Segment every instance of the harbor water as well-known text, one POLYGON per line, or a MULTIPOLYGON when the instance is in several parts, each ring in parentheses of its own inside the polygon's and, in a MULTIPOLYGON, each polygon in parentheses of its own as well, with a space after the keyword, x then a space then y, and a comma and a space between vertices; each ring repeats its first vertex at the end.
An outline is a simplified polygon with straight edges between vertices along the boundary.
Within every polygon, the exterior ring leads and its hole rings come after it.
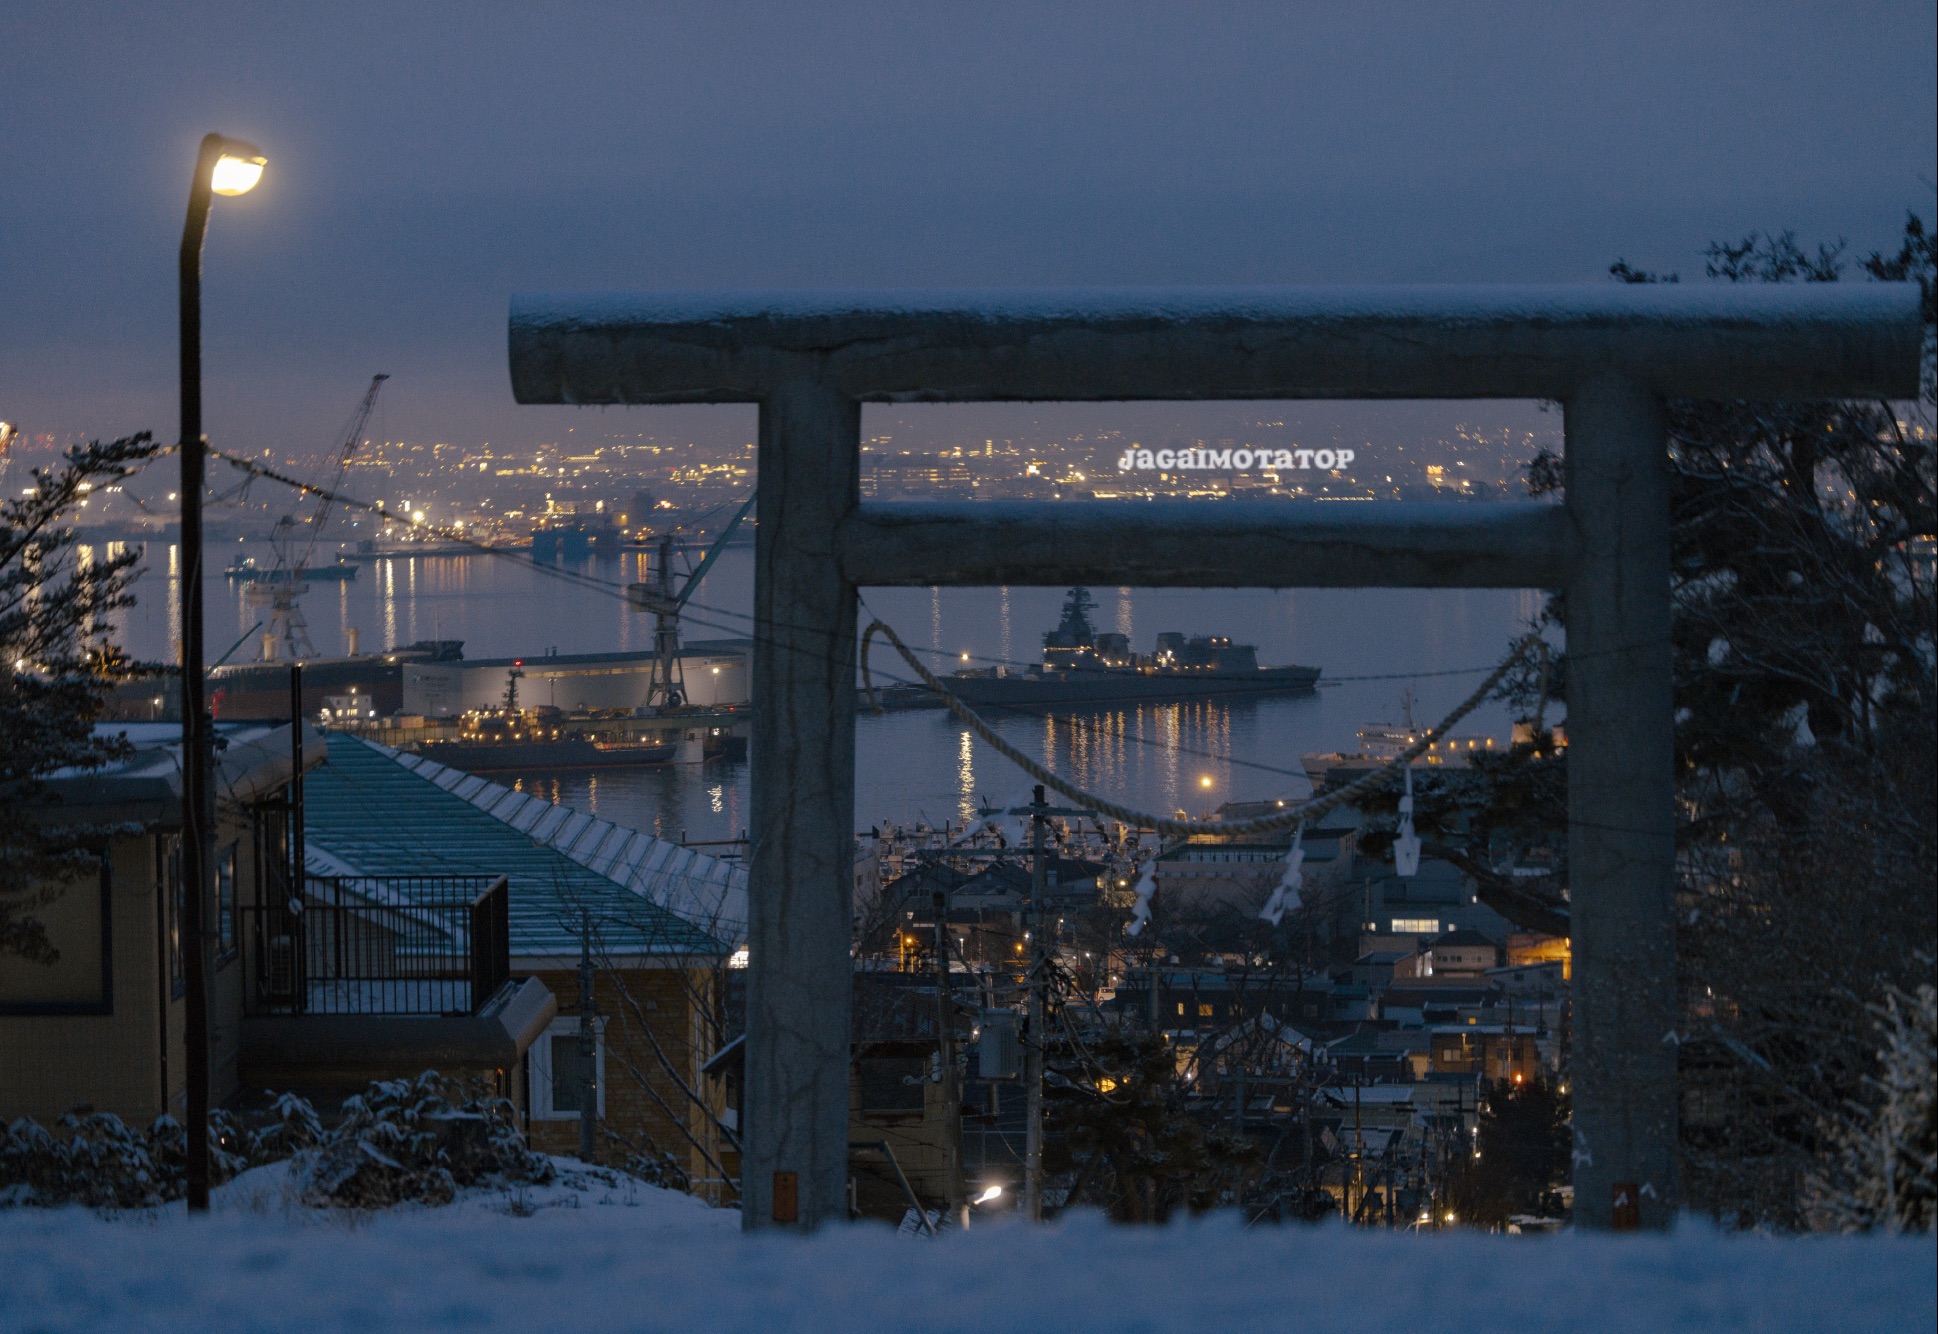
MULTIPOLYGON (((1128 635, 1134 650, 1148 654, 1159 631, 1222 635, 1256 646, 1261 664, 1300 663, 1322 669, 1321 686, 1312 694, 1001 716, 995 720, 1004 739, 1085 787, 1147 812, 1199 815, 1229 801, 1306 795, 1303 754, 1353 749, 1359 727, 1402 722, 1409 692, 1413 719, 1423 726, 1436 721, 1470 692, 1541 609, 1544 595, 1532 590, 1202 590, 1094 588, 1096 629, 1128 635)), ((302 602, 311 640, 320 656, 342 655, 354 628, 364 652, 430 639, 461 639, 468 659, 650 649, 653 618, 626 605, 622 585, 641 578, 642 554, 617 559, 538 569, 523 554, 388 558, 365 564, 353 580, 314 584, 302 602)), ((984 803, 1009 804, 1027 799, 1029 779, 943 711, 862 714, 857 727, 856 817, 859 826, 963 820, 984 803)), ((716 761, 708 764, 493 774, 493 779, 640 830, 695 842, 735 839, 748 825, 747 764, 716 761)), ((881 618, 939 671, 1037 662, 1043 633, 1056 625, 1064 588, 864 589, 862 623, 881 618)), ((173 661, 180 592, 174 546, 150 543, 134 607, 120 613, 124 646, 147 661, 173 661)), ((267 547, 238 543, 210 552, 205 592, 210 656, 238 644, 231 661, 254 658, 265 611, 221 571, 237 555, 268 563, 267 547)), ((751 635, 752 550, 726 550, 688 606, 683 640, 747 638, 751 635)), ((1488 703, 1456 730, 1505 741, 1510 721, 1505 706, 1488 703)), ((908 669, 878 640, 874 658, 878 679, 908 679, 908 669)))

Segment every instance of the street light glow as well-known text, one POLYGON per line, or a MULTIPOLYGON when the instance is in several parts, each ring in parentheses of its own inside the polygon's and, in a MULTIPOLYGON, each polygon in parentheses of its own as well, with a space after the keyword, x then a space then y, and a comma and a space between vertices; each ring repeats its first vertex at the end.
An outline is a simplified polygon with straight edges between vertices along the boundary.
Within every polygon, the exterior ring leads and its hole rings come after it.
POLYGON ((232 140, 217 160, 211 172, 210 187, 214 194, 229 196, 241 195, 254 188, 259 181, 266 165, 266 158, 254 146, 232 140))
POLYGON ((978 1205, 990 1202, 1000 1197, 1003 1193, 1003 1187, 999 1185, 990 1185, 972 1202, 978 1205))

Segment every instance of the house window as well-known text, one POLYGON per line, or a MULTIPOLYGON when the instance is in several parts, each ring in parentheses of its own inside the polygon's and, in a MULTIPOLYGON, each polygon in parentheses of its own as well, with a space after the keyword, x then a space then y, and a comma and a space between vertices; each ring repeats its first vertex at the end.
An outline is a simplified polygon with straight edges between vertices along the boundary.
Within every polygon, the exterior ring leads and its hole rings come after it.
POLYGON ((1198 1015, 1202 1018, 1209 1018, 1213 1017, 1213 1006, 1208 1003, 1200 1003, 1198 1007, 1198 1015))
POLYGON ((1391 933, 1396 934, 1423 934, 1434 935, 1440 933, 1440 923, 1438 919, 1417 918, 1397 918, 1391 920, 1391 933))
POLYGON ((926 1086, 931 1062, 919 1057, 893 1057, 889 1058, 864 1058, 856 1062, 861 1108, 864 1113, 922 1112, 926 1104, 926 1086))
MULTIPOLYGON (((554 1020, 527 1053, 533 1119, 568 1120, 578 1118, 583 1108, 585 1059, 580 1049, 578 1016, 562 1016, 554 1020)), ((605 1117, 605 1067, 604 1019, 595 1019, 594 1081, 597 1117, 605 1117)))
POLYGON ((216 890, 218 956, 224 958, 232 958, 236 951, 236 880, 238 845, 232 844, 220 854, 217 863, 216 890))

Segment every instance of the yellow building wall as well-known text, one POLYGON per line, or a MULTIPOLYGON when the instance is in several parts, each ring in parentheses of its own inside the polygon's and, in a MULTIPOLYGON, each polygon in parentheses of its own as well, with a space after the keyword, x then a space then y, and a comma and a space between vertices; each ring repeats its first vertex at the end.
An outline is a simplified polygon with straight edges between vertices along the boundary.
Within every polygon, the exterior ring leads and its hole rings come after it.
MULTIPOLYGON (((65 1112, 82 1107, 113 1114, 142 1129, 165 1110, 179 1119, 186 1113, 185 1040, 186 1008, 171 977, 157 868, 161 836, 141 834, 113 838, 109 848, 108 932, 111 962, 107 1014, 0 1014, 0 1121, 24 1115, 49 1126, 65 1112)), ((74 981, 99 977, 99 880, 73 885, 43 916, 64 959, 52 971, 74 981)), ((239 955, 216 960, 209 976, 212 1102, 218 1105, 235 1090, 242 1014, 242 967, 239 955)), ((217 850, 237 846, 236 896, 238 907, 255 899, 255 854, 248 825, 225 819, 218 822, 217 850)), ((11 958, 0 962, 0 1001, 45 998, 60 987, 41 974, 43 966, 11 958)))
MULTIPOLYGON (((706 1016, 716 978, 710 968, 659 967, 599 970, 595 979, 594 1010, 605 1019, 604 1116, 599 1154, 602 1162, 618 1164, 628 1150, 652 1147, 673 1157, 705 1197, 721 1197, 718 1164, 726 1147, 715 1120, 725 1109, 717 1081, 703 1078, 699 1070, 714 1052, 706 1016), (697 1107, 681 1085, 707 1102, 697 1107), (674 1073, 661 1066, 660 1053, 674 1073)), ((578 1119, 539 1119, 529 1121, 532 1148, 556 1154, 576 1155, 579 1143, 578 1119)), ((560 1020, 575 1019, 579 1011, 579 977, 576 969, 531 970, 558 998, 560 1020)))
MULTIPOLYGON (((109 853, 108 930, 112 968, 108 991, 108 1014, 0 1014, 0 1120, 26 1116, 49 1125, 65 1112, 80 1106, 112 1112, 141 1127, 162 1112, 160 994, 153 837, 114 838, 109 853)), ((99 881, 70 884, 62 899, 41 915, 63 960, 52 970, 16 958, 0 963, 0 1002, 47 998, 49 991, 74 989, 50 986, 47 973, 99 975, 99 881)), ((173 1072, 179 1079, 180 1047, 171 1051, 173 1072)))

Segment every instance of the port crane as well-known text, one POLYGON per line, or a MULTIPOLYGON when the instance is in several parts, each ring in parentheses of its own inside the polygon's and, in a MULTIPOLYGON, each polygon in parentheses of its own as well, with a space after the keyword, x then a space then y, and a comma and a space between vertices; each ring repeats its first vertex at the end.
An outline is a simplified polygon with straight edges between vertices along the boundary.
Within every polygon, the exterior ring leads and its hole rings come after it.
POLYGON ((647 702, 649 707, 663 709, 676 708, 685 704, 684 685, 679 666, 679 619, 681 612, 737 528, 755 504, 755 495, 750 495, 723 528, 697 566, 690 571, 676 592, 672 563, 677 539, 670 533, 660 536, 650 580, 627 585, 628 602, 634 609, 655 613, 655 664, 647 702))
POLYGON ((304 525, 292 512, 281 517, 273 527, 270 540, 275 561, 265 577, 252 582, 245 591, 256 602, 267 601, 270 607, 262 643, 262 660, 274 660, 279 654, 291 660, 317 657, 299 603, 307 588, 304 578, 329 518, 336 493, 340 490, 347 466, 360 441, 388 374, 375 374, 357 407, 353 412, 336 451, 336 464, 331 484, 321 490, 314 513, 309 517, 307 536, 301 531, 304 525))

